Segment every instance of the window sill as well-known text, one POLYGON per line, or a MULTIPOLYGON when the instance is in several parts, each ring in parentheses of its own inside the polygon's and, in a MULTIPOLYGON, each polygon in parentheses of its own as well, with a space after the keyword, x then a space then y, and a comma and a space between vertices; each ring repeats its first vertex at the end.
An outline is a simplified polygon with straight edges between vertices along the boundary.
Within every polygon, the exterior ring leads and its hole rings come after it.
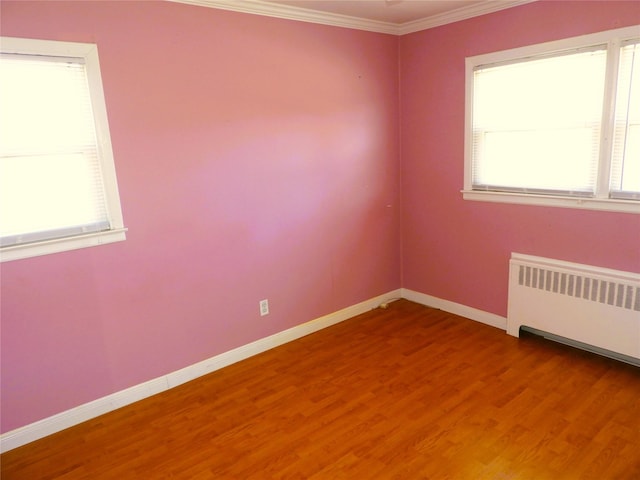
POLYGON ((514 193, 462 190, 464 200, 504 203, 570 208, 640 214, 640 202, 631 200, 584 198, 514 193))
POLYGON ((121 228, 108 231, 44 241, 21 245, 9 246, 0 249, 0 262, 4 262, 49 254, 95 246, 122 241, 126 240, 126 228, 121 228))

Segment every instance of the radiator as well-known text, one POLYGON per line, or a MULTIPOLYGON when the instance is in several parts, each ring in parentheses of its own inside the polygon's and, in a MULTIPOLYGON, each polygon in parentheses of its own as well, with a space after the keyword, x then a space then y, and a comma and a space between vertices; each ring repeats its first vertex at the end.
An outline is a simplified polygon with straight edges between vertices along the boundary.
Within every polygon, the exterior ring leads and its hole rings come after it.
POLYGON ((522 327, 546 336, 636 364, 640 364, 640 274, 609 269, 516 253, 512 253, 510 263, 507 326, 507 333, 518 337, 522 327))

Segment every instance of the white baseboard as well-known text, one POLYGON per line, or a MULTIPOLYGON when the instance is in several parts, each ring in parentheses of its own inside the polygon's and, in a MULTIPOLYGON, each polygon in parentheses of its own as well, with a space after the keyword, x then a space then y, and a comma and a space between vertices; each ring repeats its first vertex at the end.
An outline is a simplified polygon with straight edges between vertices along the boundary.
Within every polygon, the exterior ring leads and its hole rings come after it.
POLYGON ((224 367, 333 325, 375 308, 382 304, 401 297, 401 288, 335 312, 223 353, 182 369, 76 407, 0 435, 0 452, 5 452, 78 424, 169 389, 224 367))
POLYGON ((398 298, 404 298, 411 301, 462 316, 506 331, 506 318, 487 312, 411 290, 402 288, 387 293, 253 342, 215 356, 182 369, 87 403, 0 435, 0 452, 5 452, 78 424, 187 382, 242 360, 341 322, 398 298))
POLYGON ((427 306, 435 308, 480 322, 506 331, 507 321, 506 317, 501 316, 471 307, 432 296, 408 289, 402 287, 401 294, 402 298, 427 306))

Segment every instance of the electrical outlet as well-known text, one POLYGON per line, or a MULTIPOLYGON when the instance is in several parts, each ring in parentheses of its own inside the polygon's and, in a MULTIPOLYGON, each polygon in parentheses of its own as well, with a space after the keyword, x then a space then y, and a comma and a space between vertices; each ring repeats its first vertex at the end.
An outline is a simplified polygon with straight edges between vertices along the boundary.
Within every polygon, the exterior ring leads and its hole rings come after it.
POLYGON ((268 315, 269 313, 269 308, 268 299, 264 299, 259 302, 260 315, 263 316, 268 315))

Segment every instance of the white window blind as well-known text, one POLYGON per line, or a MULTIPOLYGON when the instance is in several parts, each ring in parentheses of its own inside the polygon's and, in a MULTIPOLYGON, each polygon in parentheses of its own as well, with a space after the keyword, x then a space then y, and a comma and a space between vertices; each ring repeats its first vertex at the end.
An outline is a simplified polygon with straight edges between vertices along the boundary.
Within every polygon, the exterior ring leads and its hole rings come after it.
POLYGON ((627 27, 478 55, 466 58, 464 189, 463 198, 469 200, 613 211, 640 214, 640 25, 627 27))
POLYGON ((610 194, 612 198, 625 198, 640 199, 640 40, 623 42, 620 52, 615 113, 615 120, 613 140, 610 194))
POLYGON ((99 156, 93 112, 84 59, 52 56, 14 54, 2 54, 0 61, 0 185, 0 242, 3 247, 107 230, 111 228, 99 156))
POLYGON ((586 49, 574 50, 530 59, 477 66, 473 71, 472 172, 472 189, 477 190, 582 196, 593 196, 596 189, 600 143, 600 130, 605 82, 607 45, 600 45, 586 49))

